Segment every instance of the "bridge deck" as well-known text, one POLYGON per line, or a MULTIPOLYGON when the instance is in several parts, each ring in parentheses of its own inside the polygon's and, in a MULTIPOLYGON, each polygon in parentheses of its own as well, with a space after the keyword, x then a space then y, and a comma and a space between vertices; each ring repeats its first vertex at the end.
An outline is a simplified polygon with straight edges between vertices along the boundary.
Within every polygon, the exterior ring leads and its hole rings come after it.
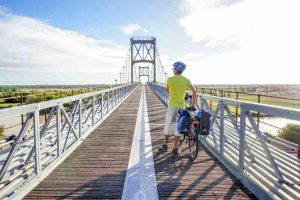
MULTIPOLYGON (((90 134, 82 144, 57 168, 41 183, 32 191, 27 195, 25 199, 120 199, 122 195, 131 148, 142 88, 138 87, 128 98, 123 104, 112 113, 94 132, 90 134)), ((146 87, 146 95, 150 128, 152 143, 154 164, 156 175, 158 194, 160 199, 170 198, 171 199, 180 199, 184 198, 189 199, 249 199, 256 198, 224 169, 218 161, 201 146, 198 157, 195 161, 191 162, 188 155, 187 145, 184 145, 182 155, 176 158, 170 155, 171 149, 166 153, 162 153, 158 151, 158 147, 162 144, 162 134, 166 108, 150 89, 146 87)))

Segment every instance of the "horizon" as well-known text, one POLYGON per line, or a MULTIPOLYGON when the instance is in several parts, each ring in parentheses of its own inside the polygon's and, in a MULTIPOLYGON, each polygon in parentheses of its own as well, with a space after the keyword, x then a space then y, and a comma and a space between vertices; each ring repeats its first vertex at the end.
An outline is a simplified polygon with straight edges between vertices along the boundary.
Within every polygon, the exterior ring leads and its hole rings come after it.
MULTIPOLYGON (((30 86, 89 86, 106 85, 115 85, 116 83, 105 84, 103 83, 98 83, 92 84, 94 83, 90 83, 88 84, 31 84, 25 85, 27 84, 17 85, 0 85, 0 89, 2 87, 8 87, 13 86, 11 87, 23 86, 21 87, 30 86)), ((214 84, 192 84, 197 86, 201 85, 206 86, 296 86, 300 88, 300 84, 271 84, 250 84, 227 84, 218 83, 214 84)), ((141 82, 144 84, 146 83, 141 82)), ((126 83, 129 84, 131 83, 126 83)), ((117 84, 119 84, 118 82, 117 84)))

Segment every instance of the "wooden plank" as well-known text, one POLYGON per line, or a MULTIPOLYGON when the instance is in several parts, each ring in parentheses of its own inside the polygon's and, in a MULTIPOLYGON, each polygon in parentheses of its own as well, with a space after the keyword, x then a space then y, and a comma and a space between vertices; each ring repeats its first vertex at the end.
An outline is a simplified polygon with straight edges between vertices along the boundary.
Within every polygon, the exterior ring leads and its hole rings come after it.
POLYGON ((166 113, 166 108, 162 103, 148 87, 146 90, 148 110, 148 114, 150 123, 150 128, 152 140, 153 152, 158 190, 160 199, 255 199, 256 197, 236 179, 200 144, 198 158, 192 162, 189 158, 188 144, 183 144, 182 148, 182 152, 180 156, 172 156, 171 153, 173 145, 172 140, 168 146, 169 150, 165 153, 158 150, 158 148, 162 145, 164 134, 163 136, 164 121, 166 113))
POLYGON ((129 96, 127 100, 108 117, 94 132, 90 134, 80 146, 57 168, 41 183, 24 198, 26 199, 72 199, 76 198, 85 199, 121 199, 123 186, 125 178, 135 125, 141 91, 140 86, 129 96))

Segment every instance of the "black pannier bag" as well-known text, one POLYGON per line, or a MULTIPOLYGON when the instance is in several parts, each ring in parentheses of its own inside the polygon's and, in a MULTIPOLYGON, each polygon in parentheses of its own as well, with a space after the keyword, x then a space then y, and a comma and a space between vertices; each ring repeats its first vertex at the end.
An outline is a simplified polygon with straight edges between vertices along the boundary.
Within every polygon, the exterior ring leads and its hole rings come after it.
POLYGON ((203 110, 199 110, 197 114, 197 117, 200 121, 200 135, 209 135, 209 134, 211 130, 211 118, 212 118, 211 114, 203 110))

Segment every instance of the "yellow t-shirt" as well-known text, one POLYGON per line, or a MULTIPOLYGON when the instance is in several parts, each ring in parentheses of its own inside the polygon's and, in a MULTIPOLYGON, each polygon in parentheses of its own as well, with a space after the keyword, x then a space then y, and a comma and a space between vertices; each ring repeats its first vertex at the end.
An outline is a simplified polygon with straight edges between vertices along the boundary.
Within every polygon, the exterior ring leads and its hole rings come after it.
POLYGON ((179 75, 180 76, 175 76, 168 78, 167 83, 168 88, 169 86, 169 98, 168 107, 173 108, 184 108, 184 100, 186 93, 186 91, 191 83, 190 80, 183 76, 179 75))

